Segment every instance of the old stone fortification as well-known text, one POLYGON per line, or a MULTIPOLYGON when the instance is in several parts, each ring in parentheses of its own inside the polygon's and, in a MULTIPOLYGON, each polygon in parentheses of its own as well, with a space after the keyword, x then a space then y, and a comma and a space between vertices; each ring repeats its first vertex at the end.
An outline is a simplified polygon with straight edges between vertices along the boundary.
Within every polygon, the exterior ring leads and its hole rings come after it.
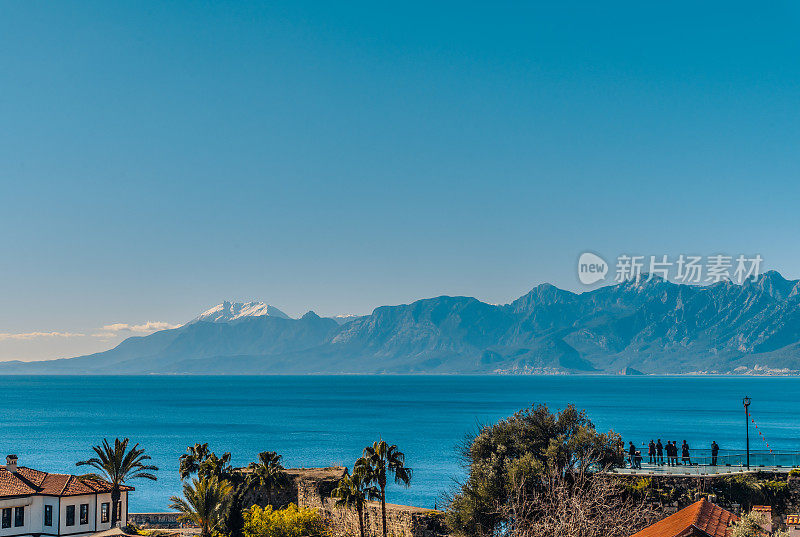
MULTIPOLYGON (((330 522, 336 534, 359 536, 359 528, 356 510, 348 507, 335 507, 335 501, 329 497, 345 472, 345 467, 330 467, 328 468, 296 469, 286 469, 291 481, 283 490, 274 493, 271 503, 275 508, 281 508, 293 502, 302 507, 319 509, 330 522)), ((438 537, 446 533, 442 512, 433 510, 401 505, 387 504, 387 532, 392 537, 438 537)), ((376 537, 382 535, 381 509, 379 502, 369 502, 365 509, 365 532, 368 537, 376 537)), ((264 506, 267 502, 266 494, 262 491, 255 490, 246 499, 246 506, 257 504, 264 506)))
MULTIPOLYGON (((301 507, 319 509, 324 517, 330 522, 336 536, 359 536, 359 528, 356 510, 348 507, 335 507, 335 501, 329 496, 345 472, 345 467, 329 467, 327 468, 312 468, 286 469, 289 479, 286 486, 267 495, 266 491, 256 489, 249 492, 245 498, 244 507, 255 505, 265 506, 269 504, 277 509, 284 508, 291 502, 301 507)), ((435 510, 406 506, 387 504, 387 530, 390 537, 440 537, 446 533, 443 517, 443 513, 435 510)), ((177 519, 178 513, 129 513, 129 522, 144 528, 175 528, 180 526, 177 519)), ((380 537, 382 533, 381 513, 380 504, 376 502, 369 502, 365 509, 365 532, 367 537, 380 537)))
POLYGON ((179 528, 182 524, 178 519, 179 513, 175 512, 162 512, 158 513, 128 513, 128 523, 141 528, 179 528))
POLYGON ((776 524, 780 525, 787 514, 800 513, 800 477, 789 476, 787 472, 753 471, 727 474, 713 474, 697 476, 646 474, 634 475, 608 474, 609 478, 622 481, 629 490, 645 495, 649 503, 664 515, 671 514, 702 498, 706 498, 726 509, 737 514, 748 511, 755 505, 768 505, 772 507, 773 519, 776 524))

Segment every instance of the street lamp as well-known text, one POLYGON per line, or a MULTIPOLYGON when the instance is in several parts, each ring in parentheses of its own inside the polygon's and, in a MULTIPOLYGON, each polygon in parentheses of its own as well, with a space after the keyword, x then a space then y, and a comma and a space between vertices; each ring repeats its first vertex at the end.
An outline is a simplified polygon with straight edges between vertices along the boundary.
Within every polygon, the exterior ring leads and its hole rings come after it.
POLYGON ((747 468, 749 471, 750 467, 750 463, 749 440, 749 405, 751 404, 751 400, 747 395, 743 399, 743 405, 745 409, 746 419, 746 448, 747 468))

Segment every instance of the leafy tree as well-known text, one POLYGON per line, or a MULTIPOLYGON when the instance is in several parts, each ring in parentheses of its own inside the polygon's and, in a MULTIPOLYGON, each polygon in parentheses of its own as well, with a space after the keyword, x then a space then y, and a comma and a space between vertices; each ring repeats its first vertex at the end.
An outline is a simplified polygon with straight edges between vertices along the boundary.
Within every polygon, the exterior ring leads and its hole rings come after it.
POLYGON ((623 455, 619 450, 620 437, 613 433, 597 433, 594 426, 584 413, 571 405, 560 412, 552 414, 545 405, 534 405, 492 425, 480 428, 476 435, 466 438, 461 450, 462 460, 469 473, 466 481, 452 498, 447 513, 448 524, 455 532, 475 536, 496 535, 509 521, 509 504, 512 497, 522 495, 527 498, 533 498, 543 491, 571 481, 573 476, 590 474, 595 470, 621 464, 623 455))
POLYGON ((262 508, 256 505, 244 512, 244 537, 302 537, 306 536, 317 537, 325 533, 325 524, 316 509, 306 508, 298 508, 293 502, 286 509, 274 510, 271 505, 262 508))
MULTIPOLYGON (((750 511, 740 517, 738 521, 734 523, 731 533, 731 537, 762 537, 768 534, 765 529, 771 522, 764 512, 750 511)), ((770 534, 774 537, 788 537, 788 532, 782 531, 776 531, 770 534)))
POLYGON ((193 523, 200 528, 202 537, 210 537, 221 528, 230 502, 232 491, 232 485, 225 481, 221 481, 215 476, 205 476, 198 479, 192 479, 191 483, 183 485, 183 499, 175 496, 170 498, 170 508, 177 510, 180 514, 179 519, 193 523))
POLYGON ((393 474, 396 483, 409 486, 412 475, 412 469, 405 466, 405 455, 394 445, 389 445, 382 439, 364 448, 363 457, 364 461, 362 465, 368 481, 378 485, 381 505, 383 537, 387 537, 386 508, 386 497, 385 490, 387 483, 387 474, 393 474))
POLYGON ((85 477, 110 481, 112 485, 111 498, 112 507, 111 512, 111 524, 113 528, 117 523, 117 507, 121 494, 120 486, 130 480, 142 478, 155 481, 157 478, 152 472, 159 470, 153 465, 144 463, 152 458, 145 454, 144 448, 140 448, 138 443, 128 450, 129 438, 121 440, 117 437, 112 448, 107 439, 103 439, 103 444, 92 448, 97 456, 84 461, 76 462, 77 467, 87 465, 98 470, 101 474, 89 474, 85 477))
POLYGON ((258 488, 265 491, 267 495, 267 503, 272 504, 272 494, 274 490, 279 487, 284 486, 288 483, 288 476, 280 461, 282 457, 273 451, 268 451, 259 453, 257 462, 250 463, 247 468, 250 469, 249 480, 249 486, 258 488))
POLYGON ((335 504, 337 507, 346 506, 355 507, 358 517, 360 537, 365 537, 364 522, 364 507, 368 499, 376 499, 381 496, 377 488, 369 485, 369 467, 367 461, 362 458, 356 462, 352 475, 346 472, 344 476, 339 482, 336 488, 332 491, 331 496, 336 499, 335 504))

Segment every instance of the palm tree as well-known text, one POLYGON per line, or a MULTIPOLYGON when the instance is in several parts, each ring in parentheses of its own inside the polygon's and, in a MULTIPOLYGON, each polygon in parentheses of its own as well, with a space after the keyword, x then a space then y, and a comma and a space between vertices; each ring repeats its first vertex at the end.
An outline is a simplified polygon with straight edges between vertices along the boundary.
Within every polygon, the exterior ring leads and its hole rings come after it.
POLYGON ((226 452, 219 458, 213 451, 200 463, 197 472, 199 477, 216 477, 220 480, 231 480, 232 472, 232 468, 230 464, 231 456, 231 452, 226 452))
POLYGON ((191 484, 184 484, 183 489, 184 498, 170 497, 170 508, 177 510, 180 514, 178 519, 193 523, 201 529, 200 537, 210 537, 220 526, 227 512, 227 507, 231 497, 232 487, 228 482, 220 480, 215 476, 192 479, 191 484))
POLYGON ((259 453, 257 462, 250 463, 247 468, 251 470, 248 486, 256 486, 266 491, 268 504, 272 505, 272 491, 276 488, 285 485, 288 481, 288 477, 283 467, 280 462, 282 456, 273 451, 269 451, 259 453))
POLYGON ((389 445, 382 439, 365 448, 363 454, 368 470, 368 481, 378 484, 381 504, 383 537, 387 537, 386 510, 386 499, 385 490, 387 482, 387 474, 392 473, 397 484, 409 486, 413 469, 405 467, 405 455, 399 451, 396 445, 389 445))
POLYGON ((112 448, 107 439, 103 439, 103 444, 92 448, 97 456, 84 461, 76 462, 77 466, 87 465, 99 470, 101 474, 88 474, 87 477, 109 481, 112 485, 111 498, 112 507, 111 512, 111 524, 114 528, 117 523, 117 507, 121 494, 120 487, 127 481, 132 479, 143 478, 155 481, 157 477, 150 472, 159 470, 156 466, 144 464, 144 461, 151 460, 150 456, 144 454, 144 449, 139 447, 138 443, 128 450, 129 438, 121 440, 117 437, 112 448))
POLYGON ((369 467, 366 459, 360 458, 354 466, 352 476, 347 471, 331 494, 332 498, 337 498, 334 504, 338 507, 345 506, 352 506, 356 508, 359 525, 360 537, 365 537, 363 510, 367 499, 374 499, 379 497, 379 493, 375 486, 369 486, 369 467))
POLYGON ((192 474, 198 471, 201 463, 207 459, 210 454, 208 443, 197 443, 192 446, 187 447, 187 453, 180 456, 179 461, 179 473, 181 480, 185 480, 192 474))

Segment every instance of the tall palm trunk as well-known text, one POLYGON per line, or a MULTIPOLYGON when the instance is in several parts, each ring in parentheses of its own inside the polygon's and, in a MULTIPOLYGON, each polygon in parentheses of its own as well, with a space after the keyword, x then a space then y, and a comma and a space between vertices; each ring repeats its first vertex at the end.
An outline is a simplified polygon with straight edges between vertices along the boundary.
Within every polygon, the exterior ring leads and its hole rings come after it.
POLYGON ((111 526, 112 528, 116 527, 118 520, 117 506, 120 500, 121 493, 120 492, 119 487, 115 485, 112 489, 111 494, 111 526))
POLYGON ((363 506, 360 502, 357 506, 357 512, 359 525, 360 537, 365 537, 363 506))
POLYGON ((382 531, 383 537, 387 537, 387 527, 386 512, 385 489, 385 483, 381 485, 381 502, 382 524, 382 531))

